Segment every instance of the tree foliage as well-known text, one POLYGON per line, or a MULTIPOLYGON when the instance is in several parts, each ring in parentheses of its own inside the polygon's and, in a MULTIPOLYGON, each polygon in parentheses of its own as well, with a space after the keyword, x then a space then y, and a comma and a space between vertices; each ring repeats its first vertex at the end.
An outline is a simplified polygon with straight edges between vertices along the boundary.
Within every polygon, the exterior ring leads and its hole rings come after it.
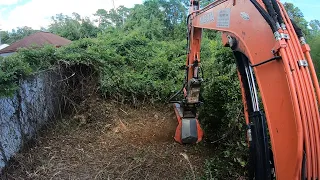
POLYGON ((313 20, 308 23, 303 14, 301 10, 293 4, 291 3, 284 3, 284 5, 291 19, 293 19, 302 30, 305 35, 307 40, 311 47, 311 54, 316 70, 317 70, 318 78, 320 78, 320 24, 319 20, 313 20))
POLYGON ((123 26, 128 17, 130 13, 130 9, 123 6, 120 6, 116 9, 112 9, 109 11, 107 11, 103 9, 98 9, 94 15, 96 18, 94 21, 98 23, 98 27, 103 30, 104 30, 109 27, 119 27, 123 26))
MULTIPOLYGON (((185 72, 178 70, 185 63, 186 55, 186 21, 188 5, 188 0, 181 1, 177 0, 146 0, 143 4, 137 5, 133 8, 120 7, 109 11, 102 9, 97 10, 94 15, 94 22, 75 13, 71 16, 60 14, 54 16, 48 30, 63 37, 73 40, 71 44, 58 49, 49 46, 39 49, 26 50, 22 49, 16 55, 0 60, 0 95, 6 95, 13 94, 17 87, 19 79, 47 68, 57 66, 62 63, 70 65, 83 64, 93 66, 99 75, 100 93, 107 97, 134 104, 143 103, 165 102, 172 93, 181 88, 185 72)), ((244 121, 242 117, 242 107, 240 90, 234 58, 230 50, 222 47, 218 33, 205 30, 203 36, 201 54, 205 80, 202 95, 206 101, 201 110, 200 117, 201 122, 210 136, 209 140, 217 139, 222 135, 230 137, 221 145, 223 149, 222 153, 227 154, 224 159, 213 159, 220 162, 234 160, 233 164, 228 163, 231 167, 227 173, 216 172, 217 177, 225 177, 236 171, 243 173, 241 169, 245 164, 243 153, 246 148, 245 139, 242 125, 244 121), (234 149, 240 150, 238 152, 229 153, 234 149)), ((312 55, 316 66, 320 68, 320 44, 319 21, 315 20, 310 22, 310 26, 299 9, 292 4, 285 4, 291 18, 295 20, 307 36, 312 48, 312 55)), ((25 29, 2 35, 4 40, 8 42, 28 34, 30 29, 25 29)), ((208 169, 219 169, 215 165, 208 169)), ((211 1, 203 1, 208 4, 211 1)))
POLYGON ((17 29, 13 29, 11 32, 5 31, 0 31, 1 41, 2 44, 11 44, 19 40, 36 32, 38 31, 36 30, 34 30, 30 27, 24 26, 26 27, 18 27, 17 29))
POLYGON ((308 36, 310 35, 310 29, 308 27, 308 23, 304 16, 302 12, 298 7, 294 6, 294 4, 285 2, 287 3, 284 3, 284 6, 290 18, 290 19, 294 20, 297 24, 302 30, 305 35, 308 36))
POLYGON ((310 21, 310 24, 309 24, 311 28, 312 34, 313 35, 317 35, 315 36, 319 35, 320 31, 320 21, 318 20, 314 20, 310 21))
POLYGON ((79 14, 75 13, 73 13, 71 17, 66 15, 61 14, 57 14, 56 16, 51 18, 52 20, 52 24, 50 24, 48 30, 53 33, 61 36, 73 41, 73 40, 77 40, 83 38, 92 38, 97 36, 98 30, 98 29, 89 18, 82 18, 79 14))

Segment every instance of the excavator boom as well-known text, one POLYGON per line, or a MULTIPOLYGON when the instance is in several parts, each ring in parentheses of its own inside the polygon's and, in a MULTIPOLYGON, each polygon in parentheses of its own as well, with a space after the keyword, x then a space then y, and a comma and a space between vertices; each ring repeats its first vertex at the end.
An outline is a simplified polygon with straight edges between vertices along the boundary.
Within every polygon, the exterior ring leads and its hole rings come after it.
POLYGON ((320 134, 319 109, 320 95, 319 84, 310 54, 310 48, 306 42, 302 32, 289 17, 282 4, 277 0, 218 0, 200 9, 200 0, 191 0, 188 21, 188 51, 186 65, 186 76, 184 86, 184 99, 174 104, 179 124, 175 138, 179 143, 195 143, 201 141, 203 134, 197 118, 197 108, 200 104, 199 96, 202 79, 199 74, 201 67, 200 56, 202 29, 210 29, 222 32, 223 44, 233 50, 237 66, 243 100, 250 154, 249 179, 272 179, 274 175, 278 180, 320 179, 320 134), (260 96, 263 104, 263 111, 259 102, 260 96))

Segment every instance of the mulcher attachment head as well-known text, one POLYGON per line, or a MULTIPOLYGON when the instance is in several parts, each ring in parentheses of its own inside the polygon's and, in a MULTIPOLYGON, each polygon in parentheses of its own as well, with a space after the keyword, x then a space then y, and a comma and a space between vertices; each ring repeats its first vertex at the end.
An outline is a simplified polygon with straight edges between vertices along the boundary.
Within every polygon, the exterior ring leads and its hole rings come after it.
POLYGON ((174 107, 178 122, 178 124, 175 135, 174 139, 178 142, 182 144, 193 144, 197 143, 201 141, 203 137, 203 132, 201 128, 198 120, 194 117, 184 117, 183 114, 183 110, 179 103, 176 103, 175 102, 174 107))

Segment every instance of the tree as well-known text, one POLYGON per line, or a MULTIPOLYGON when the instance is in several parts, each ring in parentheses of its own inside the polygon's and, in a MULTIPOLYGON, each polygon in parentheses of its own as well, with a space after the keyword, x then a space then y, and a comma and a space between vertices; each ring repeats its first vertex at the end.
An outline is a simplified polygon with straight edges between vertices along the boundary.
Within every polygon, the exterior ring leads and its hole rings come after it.
POLYGON ((310 27, 312 28, 310 37, 308 39, 309 45, 310 43, 311 50, 311 54, 316 70, 317 70, 318 78, 320 78, 320 21, 318 20, 312 20, 310 23, 310 27))
POLYGON ((81 26, 79 22, 71 17, 60 13, 61 14, 58 14, 54 17, 51 18, 53 23, 52 22, 49 26, 49 31, 53 33, 61 36, 66 38, 70 40, 75 40, 80 39, 80 33, 79 31, 81 26))
POLYGON ((310 35, 310 29, 308 27, 308 23, 306 19, 305 19, 303 14, 299 8, 294 6, 292 3, 286 3, 288 2, 284 3, 284 6, 290 18, 290 19, 294 20, 297 24, 302 30, 306 37, 310 35))
POLYGON ((107 11, 103 9, 98 9, 94 15, 94 16, 98 18, 94 21, 98 23, 98 27, 101 29, 105 29, 111 25, 112 24, 108 18, 108 16, 109 16, 107 11))
POLYGON ((0 31, 1 43, 2 44, 10 44, 11 42, 9 41, 11 41, 9 32, 7 31, 0 31))
POLYGON ((320 31, 320 21, 318 20, 311 20, 309 24, 312 29, 311 31, 313 36, 315 36, 319 35, 320 31))
POLYGON ((123 6, 119 6, 115 11, 115 9, 111 9, 109 12, 109 18, 113 25, 116 25, 114 26, 119 27, 123 26, 130 13, 130 9, 123 6))
POLYGON ((53 33, 61 36, 73 41, 73 40, 77 40, 83 38, 96 37, 98 32, 97 28, 89 18, 82 18, 79 14, 75 13, 73 13, 71 18, 69 15, 58 14, 54 17, 52 17, 52 22, 49 26, 49 31, 53 33))
POLYGON ((127 23, 125 23, 125 30, 130 31, 134 29, 139 29, 139 32, 144 34, 147 37, 151 39, 166 40, 178 39, 180 40, 186 38, 186 29, 187 7, 185 4, 186 2, 179 0, 149 0, 140 5, 136 5, 131 11, 130 15, 127 20, 127 23))
POLYGON ((87 18, 81 19, 80 36, 81 38, 85 38, 96 37, 99 30, 98 29, 89 18, 85 17, 87 18))
POLYGON ((94 21, 99 23, 99 28, 103 30, 109 27, 117 27, 115 28, 123 27, 124 24, 130 14, 131 9, 123 6, 120 6, 116 9, 112 9, 109 11, 107 11, 103 9, 98 9, 94 15, 97 19, 94 21))
POLYGON ((201 7, 204 7, 209 4, 213 2, 215 0, 211 1, 213 0, 202 0, 201 3, 201 7))
POLYGON ((13 29, 11 32, 5 31, 1 31, 1 43, 4 44, 11 44, 19 40, 23 39, 23 38, 32 34, 38 31, 36 30, 34 30, 30 27, 25 26, 23 27, 18 27, 17 29, 13 29))
POLYGON ((134 31, 137 33, 142 34, 146 37, 150 39, 159 40, 168 37, 168 35, 169 31, 164 32, 165 28, 164 22, 165 20, 165 13, 160 10, 161 5, 160 7, 159 1, 155 0, 151 0, 149 1, 145 1, 144 4, 140 5, 136 5, 131 11, 131 13, 126 22, 124 28, 124 30, 130 32, 130 31, 134 31), (166 36, 162 33, 167 33, 166 36))

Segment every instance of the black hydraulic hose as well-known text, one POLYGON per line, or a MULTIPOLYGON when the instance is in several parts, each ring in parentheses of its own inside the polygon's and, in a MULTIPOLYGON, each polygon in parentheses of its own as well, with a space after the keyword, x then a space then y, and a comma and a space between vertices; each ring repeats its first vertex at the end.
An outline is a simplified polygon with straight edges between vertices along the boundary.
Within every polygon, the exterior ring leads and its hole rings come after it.
POLYGON ((296 23, 295 21, 291 19, 292 24, 296 33, 299 38, 304 37, 304 35, 301 29, 296 23))
POLYGON ((303 180, 307 179, 306 176, 306 153, 304 150, 303 154, 302 169, 301 179, 303 180))
POLYGON ((186 80, 186 78, 188 74, 187 75, 188 70, 186 70, 186 75, 182 88, 169 98, 168 103, 172 103, 177 101, 171 101, 180 94, 184 89, 187 83, 186 80))
POLYGON ((277 14, 270 0, 263 0, 263 4, 264 3, 269 14, 273 19, 277 24, 278 19, 277 21, 277 14))
POLYGON ((190 35, 189 26, 190 18, 192 14, 189 14, 187 17, 187 31, 188 33, 187 38, 188 42, 190 37, 188 36, 190 35))
POLYGON ((273 4, 274 9, 277 14, 277 19, 280 24, 284 24, 283 18, 281 14, 281 12, 278 4, 276 0, 271 0, 272 6, 273 4))
POLYGON ((190 18, 192 14, 189 14, 187 17, 187 47, 186 51, 188 58, 187 56, 188 60, 188 65, 189 63, 189 56, 188 55, 190 51, 190 42, 189 44, 190 40, 190 33, 189 24, 190 18))
POLYGON ((277 32, 276 22, 273 19, 265 10, 256 0, 250 0, 257 9, 267 22, 272 30, 274 34, 276 32, 277 32))
MULTIPOLYGON (((185 83, 182 88, 169 98, 168 103, 172 103, 173 101, 172 100, 182 92, 185 86, 185 83)), ((175 100, 175 102, 176 102, 176 101, 175 100)))
POLYGON ((275 60, 283 58, 280 56, 276 56, 272 58, 257 64, 251 65, 251 67, 256 67, 267 63, 275 60))

